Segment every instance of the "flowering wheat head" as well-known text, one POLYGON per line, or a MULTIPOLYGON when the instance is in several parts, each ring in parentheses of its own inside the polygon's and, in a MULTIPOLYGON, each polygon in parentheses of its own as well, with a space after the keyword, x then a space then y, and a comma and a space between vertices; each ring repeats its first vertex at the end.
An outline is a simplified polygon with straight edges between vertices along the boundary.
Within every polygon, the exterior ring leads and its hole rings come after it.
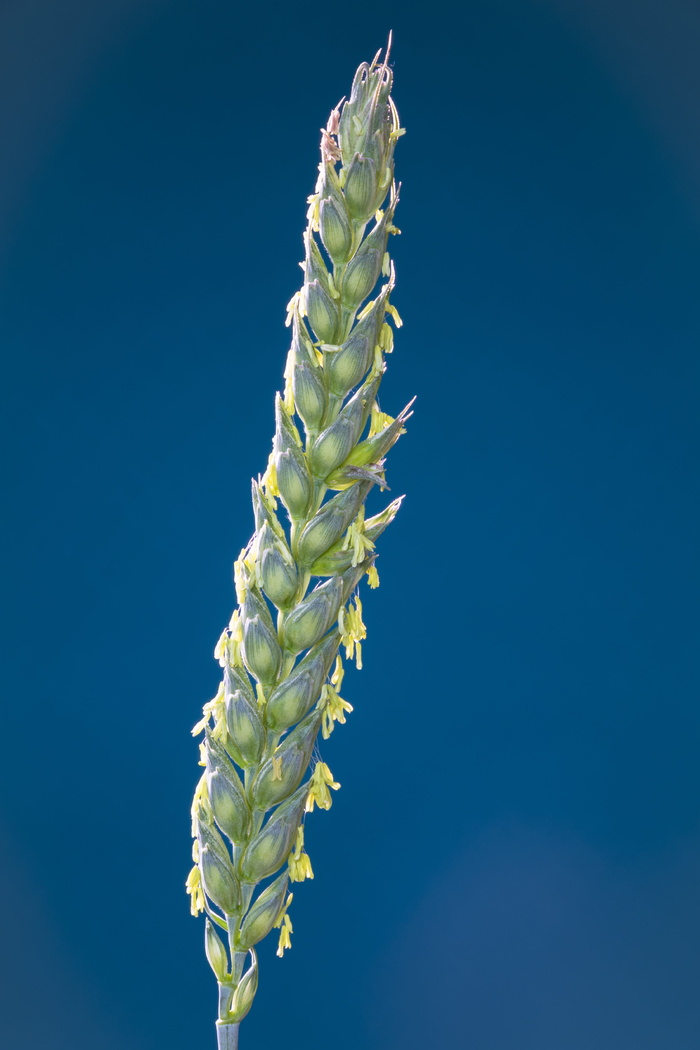
POLYGON ((317 737, 326 739, 352 708, 340 695, 344 659, 354 659, 359 668, 365 630, 358 587, 363 575, 376 588, 375 542, 394 517, 402 500, 396 499, 380 513, 366 519, 364 505, 372 486, 385 487, 385 455, 401 434, 410 406, 394 419, 380 411, 377 396, 394 336, 388 317, 399 327, 401 320, 390 300, 395 274, 386 248, 399 195, 393 176, 393 150, 402 131, 390 93, 393 73, 379 55, 357 69, 350 96, 334 109, 322 134, 318 183, 309 203, 303 286, 289 303, 287 323, 292 332, 283 393, 276 396, 276 433, 266 471, 252 486, 255 533, 235 564, 237 607, 214 652, 224 672, 221 685, 192 732, 204 735, 200 745, 202 772, 192 806, 193 868, 186 882, 193 913, 206 912, 205 949, 219 986, 218 1039, 220 1050, 236 1048, 239 1023, 250 1009, 259 982, 255 945, 275 928, 280 929, 278 955, 291 946, 290 883, 314 877, 304 842, 304 817, 316 807, 328 809, 337 784, 318 750, 317 737))

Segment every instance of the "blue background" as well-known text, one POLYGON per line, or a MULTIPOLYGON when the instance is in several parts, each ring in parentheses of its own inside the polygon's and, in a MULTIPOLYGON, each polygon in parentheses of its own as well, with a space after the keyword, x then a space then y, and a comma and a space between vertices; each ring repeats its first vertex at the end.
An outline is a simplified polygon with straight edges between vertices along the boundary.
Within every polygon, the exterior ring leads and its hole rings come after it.
POLYGON ((260 995, 242 1029, 241 1050, 387 1050, 696 1050, 700 1042, 700 786, 698 770, 698 371, 700 227, 699 8, 681 0, 475 0, 469 3, 270 4, 257 10, 225 0, 6 0, 0 11, 0 228, 4 540, 1 978, 0 1044, 10 1050, 214 1050, 215 986, 182 888, 190 863, 188 805, 199 770, 190 728, 219 680, 212 649, 233 607, 231 564, 251 532, 249 479, 264 469, 287 342, 283 308, 298 285, 306 200, 315 182, 319 128, 360 64, 395 30, 395 97, 407 132, 396 153, 402 188, 395 302, 405 318, 383 387, 383 409, 396 412, 417 392, 416 415, 390 459, 391 494, 408 493, 401 515, 381 540, 380 590, 366 594, 365 670, 348 674, 344 693, 356 710, 323 750, 343 790, 308 823, 307 842, 317 878, 295 890, 293 950, 281 960, 264 944, 260 995))

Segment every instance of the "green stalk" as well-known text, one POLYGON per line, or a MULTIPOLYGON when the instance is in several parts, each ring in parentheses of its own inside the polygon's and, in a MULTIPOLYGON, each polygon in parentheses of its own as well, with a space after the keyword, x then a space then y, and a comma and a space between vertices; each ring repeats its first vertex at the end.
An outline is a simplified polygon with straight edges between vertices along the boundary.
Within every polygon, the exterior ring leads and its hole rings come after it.
POLYGON ((217 1050, 237 1050, 239 1025, 251 1007, 258 985, 256 945, 275 928, 280 929, 278 955, 291 946, 288 883, 314 877, 304 842, 306 813, 331 807, 331 792, 339 788, 317 748, 353 708, 338 694, 345 671, 340 649, 361 668, 361 647, 365 634, 358 585, 365 574, 376 588, 375 541, 398 512, 400 498, 366 521, 363 505, 375 484, 385 489, 385 456, 403 431, 410 405, 395 420, 378 410, 377 394, 394 341, 387 315, 400 327, 400 317, 389 301, 395 273, 386 248, 399 195, 393 177, 393 151, 402 131, 390 93, 392 78, 388 54, 358 68, 349 98, 334 109, 322 136, 318 183, 309 203, 303 286, 288 305, 292 342, 285 369, 285 389, 276 402, 276 431, 266 473, 253 484, 254 534, 235 564, 237 607, 215 650, 224 678, 193 733, 205 733, 199 750, 203 772, 192 804, 193 866, 187 881, 193 914, 206 911, 205 950, 219 987, 217 1050))
POLYGON ((228 1024, 223 1024, 217 1021, 216 1027, 217 1037, 217 1050, 238 1050, 239 1043, 238 1039, 240 1023, 228 1024))

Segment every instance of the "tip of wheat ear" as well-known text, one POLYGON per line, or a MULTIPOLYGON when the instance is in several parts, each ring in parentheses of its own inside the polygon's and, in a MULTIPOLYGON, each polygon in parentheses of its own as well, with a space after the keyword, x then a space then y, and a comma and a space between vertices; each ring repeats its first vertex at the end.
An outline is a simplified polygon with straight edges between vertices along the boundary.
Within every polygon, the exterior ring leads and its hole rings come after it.
POLYGON ((322 133, 318 180, 309 205, 304 241, 303 283, 288 305, 291 346, 284 371, 284 388, 276 398, 274 439, 266 470, 252 485, 255 531, 233 567, 238 604, 216 647, 215 656, 224 671, 221 685, 192 732, 204 734, 199 761, 204 768, 192 804, 194 866, 186 882, 193 913, 206 912, 205 949, 220 990, 217 1035, 220 1050, 235 1050, 239 1024, 252 1005, 259 981, 255 945, 274 929, 279 929, 278 955, 291 946, 288 883, 315 877, 305 846, 305 819, 314 808, 329 809, 339 785, 318 748, 354 708, 340 694, 347 659, 361 666, 366 631, 358 585, 366 574, 370 588, 378 585, 376 542, 397 514, 403 496, 368 518, 365 502, 375 487, 386 488, 386 456, 405 429, 413 401, 394 418, 379 408, 378 393, 401 318, 390 300, 396 277, 388 249, 389 239, 400 232, 393 221, 399 195, 394 179, 394 149, 403 132, 391 94, 390 33, 387 49, 357 68, 349 95, 334 108, 322 133))

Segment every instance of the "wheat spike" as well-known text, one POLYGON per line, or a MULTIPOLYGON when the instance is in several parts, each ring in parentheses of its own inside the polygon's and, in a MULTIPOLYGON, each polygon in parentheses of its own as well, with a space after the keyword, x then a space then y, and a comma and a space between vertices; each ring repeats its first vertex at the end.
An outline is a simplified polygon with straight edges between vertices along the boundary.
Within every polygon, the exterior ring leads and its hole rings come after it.
POLYGON ((302 287, 289 303, 287 320, 292 336, 283 391, 276 399, 273 449, 263 476, 253 483, 254 535, 235 563, 237 607, 214 652, 223 670, 222 683, 192 733, 203 734, 199 763, 205 767, 192 803, 193 868, 186 882, 193 914, 206 912, 205 949, 219 988, 218 1050, 236 1050, 240 1022, 250 1009, 259 983, 255 945, 275 928, 280 929, 278 955, 291 946, 290 883, 314 877, 304 842, 305 816, 316 806, 327 810, 339 785, 318 752, 318 736, 325 740, 353 707, 339 695, 346 659, 360 664, 365 630, 358 585, 365 574, 376 587, 375 542, 397 513, 402 499, 395 499, 380 513, 366 520, 363 504, 374 485, 385 488, 385 455, 403 432, 410 405, 394 419, 379 410, 377 394, 393 344, 393 329, 402 323, 390 300, 395 278, 387 247, 398 199, 393 160, 395 144, 403 132, 391 96, 392 76, 387 53, 357 69, 349 98, 335 107, 322 134, 318 182, 309 202, 302 287))

